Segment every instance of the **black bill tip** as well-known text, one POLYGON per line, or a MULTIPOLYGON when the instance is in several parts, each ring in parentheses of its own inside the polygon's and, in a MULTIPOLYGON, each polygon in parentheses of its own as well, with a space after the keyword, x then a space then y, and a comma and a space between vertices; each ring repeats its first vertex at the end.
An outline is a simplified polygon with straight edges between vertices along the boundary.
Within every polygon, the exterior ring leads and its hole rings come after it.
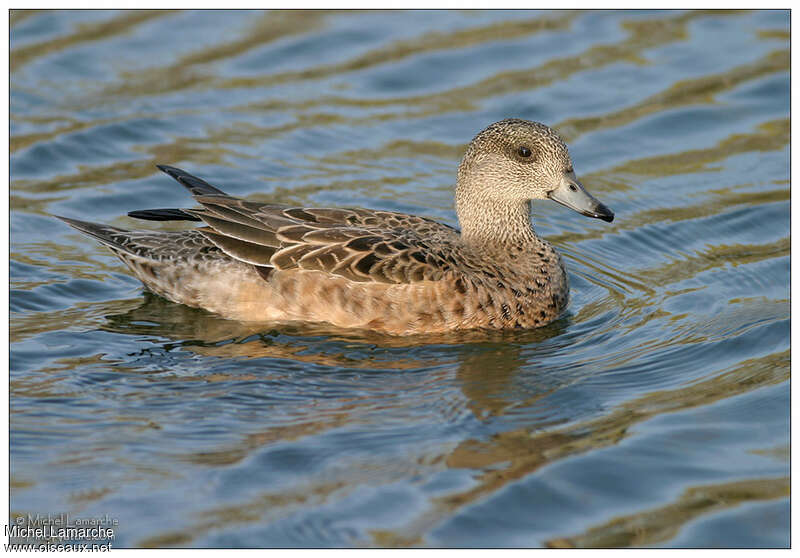
POLYGON ((592 217, 598 218, 604 221, 608 222, 612 222, 614 219, 614 213, 608 207, 601 203, 595 208, 593 216, 592 217))

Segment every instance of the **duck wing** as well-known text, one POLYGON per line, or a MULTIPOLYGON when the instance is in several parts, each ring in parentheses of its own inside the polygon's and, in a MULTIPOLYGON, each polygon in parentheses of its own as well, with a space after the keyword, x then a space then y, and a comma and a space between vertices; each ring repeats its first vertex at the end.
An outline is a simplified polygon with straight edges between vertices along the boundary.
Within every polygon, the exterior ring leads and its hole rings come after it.
POLYGON ((195 198, 203 208, 184 211, 200 219, 208 225, 198 230, 230 257, 255 265, 263 275, 273 269, 283 270, 296 269, 321 271, 359 282, 402 283, 440 279, 455 263, 455 257, 445 255, 454 248, 459 236, 456 231, 438 223, 413 216, 357 209, 291 207, 250 202, 234 198, 200 196, 195 198), (433 233, 428 236, 423 235, 422 231, 433 233))
POLYGON ((457 269, 460 249, 459 233, 453 228, 429 219, 401 213, 354 208, 311 208, 253 202, 233 197, 180 169, 158 166, 191 191, 201 208, 148 210, 132 213, 135 217, 164 220, 200 220, 207 226, 196 229, 227 255, 237 260, 254 265, 263 278, 267 278, 275 270, 316 270, 344 277, 356 282, 402 283, 441 280, 447 272, 457 269))

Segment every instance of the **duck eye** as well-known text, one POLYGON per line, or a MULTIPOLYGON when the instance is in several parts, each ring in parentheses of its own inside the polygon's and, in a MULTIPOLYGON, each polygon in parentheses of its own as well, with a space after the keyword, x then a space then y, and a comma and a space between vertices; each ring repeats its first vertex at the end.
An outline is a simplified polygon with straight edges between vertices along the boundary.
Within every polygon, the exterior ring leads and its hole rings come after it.
POLYGON ((518 154, 522 157, 526 157, 526 158, 531 156, 531 151, 528 147, 522 146, 518 148, 518 154))

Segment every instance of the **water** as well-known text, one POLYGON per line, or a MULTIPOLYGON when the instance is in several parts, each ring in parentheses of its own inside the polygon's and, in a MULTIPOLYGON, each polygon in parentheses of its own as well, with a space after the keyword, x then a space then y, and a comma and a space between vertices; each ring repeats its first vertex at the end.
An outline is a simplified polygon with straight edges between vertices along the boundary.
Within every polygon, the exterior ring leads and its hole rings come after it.
POLYGON ((787 546, 789 542, 789 12, 188 12, 24 11, 11 14, 10 460, 12 514, 67 512, 78 517, 113 516, 120 521, 114 546, 787 546), (148 295, 110 252, 49 216, 58 214, 127 227, 181 227, 127 219, 129 209, 187 206, 189 196, 153 165, 174 163, 241 197, 286 203, 363 206, 410 212, 456 224, 451 191, 465 142, 491 121, 513 116, 542 121, 560 130, 570 146, 577 174, 590 191, 617 213, 612 224, 586 218, 550 202, 535 204, 535 228, 564 254, 572 290, 570 310, 560 321, 536 331, 390 338, 310 327, 258 330, 148 295))

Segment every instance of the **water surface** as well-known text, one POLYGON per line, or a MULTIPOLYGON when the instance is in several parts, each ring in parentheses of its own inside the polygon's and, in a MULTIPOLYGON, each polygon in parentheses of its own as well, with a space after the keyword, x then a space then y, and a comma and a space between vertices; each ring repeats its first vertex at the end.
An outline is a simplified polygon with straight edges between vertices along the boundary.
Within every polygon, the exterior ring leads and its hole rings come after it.
POLYGON ((787 546, 789 542, 789 17, 787 11, 723 12, 496 12, 231 12, 16 11, 11 14, 10 458, 12 512, 118 517, 117 546, 498 546, 787 546), (564 254, 572 290, 570 309, 559 321, 537 331, 390 338, 316 327, 254 328, 150 296, 110 252, 49 216, 58 214, 125 227, 174 228, 181 224, 141 223, 124 216, 128 210, 189 204, 187 193, 155 168, 156 163, 177 165, 240 197, 294 204, 361 206, 421 214, 456 226, 452 200, 456 167, 467 141, 485 125, 508 116, 538 120, 557 128, 569 143, 577 174, 589 190, 617 213, 613 224, 589 219, 547 201, 534 204, 534 226, 564 254))

